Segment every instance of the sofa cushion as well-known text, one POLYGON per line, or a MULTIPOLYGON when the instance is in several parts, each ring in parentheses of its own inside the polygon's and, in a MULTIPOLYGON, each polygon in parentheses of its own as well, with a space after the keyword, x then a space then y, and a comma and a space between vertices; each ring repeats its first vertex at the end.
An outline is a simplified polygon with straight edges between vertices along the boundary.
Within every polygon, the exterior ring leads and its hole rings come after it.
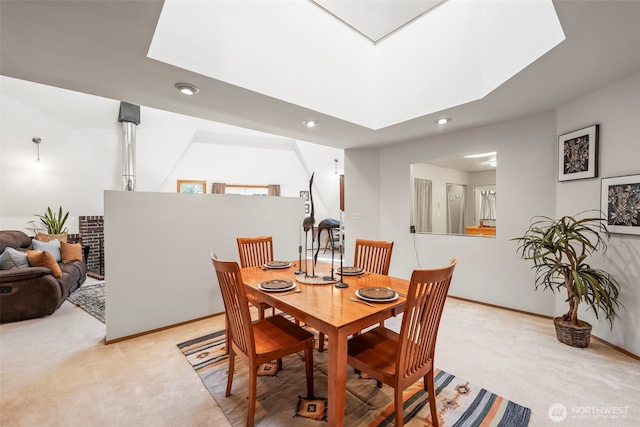
POLYGON ((74 261, 83 261, 82 249, 82 245, 79 243, 72 244, 63 242, 60 242, 61 259, 64 264, 74 261))
POLYGON ((36 267, 45 267, 50 268, 54 277, 58 278, 62 277, 62 272, 60 267, 54 258, 52 254, 46 251, 40 250, 28 250, 27 253, 27 257, 30 265, 36 267))
POLYGON ((47 242, 43 242, 35 239, 32 242, 33 250, 40 250, 48 252, 52 254, 56 262, 60 262, 62 260, 61 255, 61 242, 57 238, 47 242))
POLYGON ((0 269, 6 270, 16 268, 24 268, 29 267, 29 263, 25 252, 22 252, 8 246, 0 256, 0 269))

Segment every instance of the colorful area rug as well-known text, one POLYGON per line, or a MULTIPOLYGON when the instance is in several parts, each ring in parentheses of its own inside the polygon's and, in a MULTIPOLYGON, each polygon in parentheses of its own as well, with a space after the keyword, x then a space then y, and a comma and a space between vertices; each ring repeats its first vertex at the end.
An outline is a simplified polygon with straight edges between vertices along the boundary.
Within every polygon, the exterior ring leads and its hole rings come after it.
MULTIPOLYGON (((314 385, 316 400, 305 399, 306 388, 304 364, 301 353, 283 358, 283 371, 276 372, 274 365, 268 364, 261 366, 258 381, 255 426, 324 426, 327 414, 327 352, 320 353, 316 351, 314 355, 314 385)), ((503 398, 444 371, 436 370, 435 382, 438 413, 441 426, 503 426, 514 427, 527 426, 531 413, 529 409, 503 398)), ((246 415, 248 374, 246 365, 237 359, 231 396, 225 397, 226 383, 228 368, 228 358, 225 354, 225 339, 224 330, 177 345, 195 370, 232 425, 246 425, 246 415)), ((345 367, 347 371, 347 384, 345 425, 362 427, 387 426, 394 424, 394 410, 393 389, 389 387, 377 388, 375 380, 363 378, 355 373, 351 367, 345 367)), ((421 380, 404 391, 405 426, 432 426, 427 394, 423 387, 421 380)))
POLYGON ((68 297, 68 301, 78 306, 91 315, 103 323, 105 322, 105 318, 104 314, 105 308, 105 282, 98 282, 100 283, 84 284, 68 297))

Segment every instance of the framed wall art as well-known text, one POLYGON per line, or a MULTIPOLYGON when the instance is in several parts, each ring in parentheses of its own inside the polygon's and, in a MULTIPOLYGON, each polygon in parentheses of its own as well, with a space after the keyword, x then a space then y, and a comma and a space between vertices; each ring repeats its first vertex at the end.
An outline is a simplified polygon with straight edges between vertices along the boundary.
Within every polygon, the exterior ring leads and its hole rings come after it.
POLYGON ((564 181, 597 177, 599 133, 599 125, 593 125, 588 127, 558 136, 558 181, 564 181))
POLYGON ((605 178, 601 179, 601 210, 606 216, 606 226, 609 232, 627 234, 640 235, 640 174, 619 177, 605 178))

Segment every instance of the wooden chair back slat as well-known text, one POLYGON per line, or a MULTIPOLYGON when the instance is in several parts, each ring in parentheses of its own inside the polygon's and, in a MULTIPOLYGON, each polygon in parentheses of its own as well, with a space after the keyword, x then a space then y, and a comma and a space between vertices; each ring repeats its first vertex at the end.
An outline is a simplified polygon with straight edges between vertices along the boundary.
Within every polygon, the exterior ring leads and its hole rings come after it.
POLYGON ((237 262, 221 261, 212 258, 212 261, 216 272, 225 307, 226 314, 228 319, 228 331, 229 337, 233 342, 244 354, 249 355, 255 353, 255 339, 253 333, 252 322, 249 310, 248 302, 237 262))
POLYGON ((273 244, 271 236, 262 236, 258 237, 237 237, 237 243, 240 260, 240 264, 241 268, 260 266, 268 262, 273 261, 273 244))
POLYGON ((416 270, 412 273, 398 344, 397 378, 408 379, 424 375, 423 368, 433 362, 439 325, 456 262, 455 258, 448 267, 426 270, 416 270))
POLYGON ((388 275, 393 247, 393 242, 380 241, 361 239, 356 239, 354 259, 354 266, 362 268, 366 271, 377 274, 388 275))

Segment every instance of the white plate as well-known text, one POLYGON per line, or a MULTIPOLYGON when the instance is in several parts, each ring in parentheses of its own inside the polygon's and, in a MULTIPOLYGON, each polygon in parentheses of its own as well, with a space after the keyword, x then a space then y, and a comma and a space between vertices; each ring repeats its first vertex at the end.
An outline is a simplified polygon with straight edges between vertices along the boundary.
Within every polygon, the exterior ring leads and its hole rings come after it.
POLYGON ((397 292, 396 292, 394 297, 392 297, 385 299, 378 299, 368 298, 361 295, 360 294, 358 289, 355 293, 358 298, 370 302, 379 303, 383 303, 390 302, 397 300, 399 296, 397 292))
POLYGON ((290 262, 276 261, 271 261, 273 262, 269 262, 264 265, 266 268, 273 269, 282 269, 290 267, 292 265, 290 262))
POLYGON ((295 288, 296 287, 296 283, 291 281, 291 285, 288 286, 283 288, 270 288, 264 287, 263 288, 262 283, 258 284, 258 288, 263 291, 268 292, 283 292, 291 290, 295 288))

